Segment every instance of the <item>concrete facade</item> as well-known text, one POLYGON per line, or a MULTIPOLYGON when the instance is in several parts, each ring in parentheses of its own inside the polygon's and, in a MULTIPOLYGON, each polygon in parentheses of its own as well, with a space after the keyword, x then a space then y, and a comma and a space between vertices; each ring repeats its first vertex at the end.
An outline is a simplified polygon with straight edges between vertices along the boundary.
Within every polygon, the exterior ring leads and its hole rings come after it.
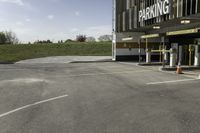
POLYGON ((200 5, 200 0, 163 0, 159 1, 155 0, 113 0, 113 60, 125 60, 138 61, 141 57, 144 62, 149 62, 150 64, 151 60, 157 61, 170 60, 170 55, 169 51, 172 47, 176 52, 176 57, 174 60, 176 66, 179 62, 184 65, 192 65, 199 66, 198 45, 200 45, 200 5), (149 55, 152 57, 149 60, 149 55), (152 53, 147 53, 150 51, 152 53))

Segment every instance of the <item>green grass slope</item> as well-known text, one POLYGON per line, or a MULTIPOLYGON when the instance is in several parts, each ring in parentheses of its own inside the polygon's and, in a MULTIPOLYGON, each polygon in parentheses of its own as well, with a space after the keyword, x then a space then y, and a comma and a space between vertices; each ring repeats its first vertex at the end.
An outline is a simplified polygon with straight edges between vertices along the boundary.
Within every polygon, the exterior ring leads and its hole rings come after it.
POLYGON ((69 42, 70 43, 58 44, 44 44, 18 45, 0 45, 0 61, 16 62, 17 61, 28 59, 38 58, 42 57, 55 56, 111 56, 112 46, 111 42, 101 42, 89 43, 69 42))

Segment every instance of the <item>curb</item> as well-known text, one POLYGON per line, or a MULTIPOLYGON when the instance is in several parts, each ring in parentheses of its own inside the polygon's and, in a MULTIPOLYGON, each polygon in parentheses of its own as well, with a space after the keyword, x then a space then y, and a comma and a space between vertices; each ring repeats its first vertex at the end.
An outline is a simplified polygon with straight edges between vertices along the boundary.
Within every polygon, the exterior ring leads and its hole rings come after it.
POLYGON ((164 64, 160 63, 141 63, 137 65, 141 66, 162 66, 164 64))
POLYGON ((73 61, 69 63, 97 63, 110 62, 115 62, 117 61, 109 60, 101 60, 97 61, 73 61))
POLYGON ((16 62, 6 61, 0 61, 0 64, 14 64, 16 62))
MULTIPOLYGON (((200 67, 182 67, 182 70, 200 70, 200 67)), ((166 71, 176 71, 177 68, 175 67, 171 68, 161 68, 161 70, 166 71)))

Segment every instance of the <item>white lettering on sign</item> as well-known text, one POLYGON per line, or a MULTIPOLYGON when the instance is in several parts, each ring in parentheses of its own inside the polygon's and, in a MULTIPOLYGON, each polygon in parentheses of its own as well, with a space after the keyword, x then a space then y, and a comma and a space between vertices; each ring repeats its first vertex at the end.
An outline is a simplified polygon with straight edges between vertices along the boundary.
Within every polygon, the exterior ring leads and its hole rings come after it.
POLYGON ((169 14, 169 0, 159 0, 161 1, 157 1, 159 2, 155 4, 149 7, 148 7, 145 9, 139 11, 139 22, 150 19, 160 16, 167 14, 169 14))

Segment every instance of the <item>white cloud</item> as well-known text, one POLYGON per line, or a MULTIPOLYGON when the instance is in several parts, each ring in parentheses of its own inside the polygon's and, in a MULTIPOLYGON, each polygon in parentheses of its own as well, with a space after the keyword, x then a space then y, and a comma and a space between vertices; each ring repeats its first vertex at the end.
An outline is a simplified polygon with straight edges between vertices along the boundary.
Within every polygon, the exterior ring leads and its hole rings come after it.
POLYGON ((112 33, 112 26, 110 25, 101 25, 97 26, 89 27, 82 31, 84 32, 81 34, 84 34, 88 36, 92 36, 96 38, 97 38, 102 35, 107 35, 105 34, 111 35, 112 33))
POLYGON ((30 22, 31 20, 28 18, 25 19, 26 22, 30 22))
POLYGON ((75 32, 78 32, 80 30, 77 28, 73 28, 69 31, 73 33, 75 32))
POLYGON ((10 3, 17 4, 21 6, 25 5, 23 4, 25 3, 21 0, 0 0, 0 2, 10 3))
POLYGON ((53 20, 54 19, 54 15, 49 15, 46 17, 50 20, 53 20))
POLYGON ((0 26, 0 31, 8 30, 9 31, 11 29, 14 33, 15 32, 20 41, 25 42, 29 42, 29 41, 33 42, 36 40, 45 40, 49 39, 55 42, 56 42, 59 40, 75 39, 77 35, 82 34, 87 36, 91 36, 96 38, 97 40, 99 36, 109 34, 107 35, 111 35, 112 31, 112 26, 110 25, 102 25, 90 27, 80 28, 81 27, 76 27, 66 30, 68 29, 63 29, 63 31, 62 31, 55 29, 43 29, 31 27, 27 27, 24 23, 24 25, 22 25, 23 23, 19 21, 17 26, 16 25, 12 27, 10 27, 10 29, 3 29, 2 30, 0 26), (41 34, 38 34, 39 33, 41 34))
POLYGON ((84 29, 72 28, 68 34, 66 33, 68 36, 69 37, 74 39, 76 36, 76 35, 83 34, 83 35, 95 37, 97 40, 99 36, 104 35, 111 35, 112 33, 112 26, 110 25, 100 25, 98 26, 88 27, 84 29))
POLYGON ((32 32, 32 30, 28 28, 22 27, 24 28, 18 27, 12 29, 17 35, 18 36, 22 37, 24 40, 24 35, 29 35, 26 33, 32 32))
POLYGON ((15 23, 17 24, 15 25, 22 26, 25 24, 23 22, 19 21, 15 23))
POLYGON ((75 16, 80 16, 80 12, 79 11, 75 11, 75 16))
POLYGON ((62 0, 49 0, 52 2, 60 2, 62 0))
POLYGON ((7 20, 3 18, 0 18, 0 22, 3 22, 7 20))

